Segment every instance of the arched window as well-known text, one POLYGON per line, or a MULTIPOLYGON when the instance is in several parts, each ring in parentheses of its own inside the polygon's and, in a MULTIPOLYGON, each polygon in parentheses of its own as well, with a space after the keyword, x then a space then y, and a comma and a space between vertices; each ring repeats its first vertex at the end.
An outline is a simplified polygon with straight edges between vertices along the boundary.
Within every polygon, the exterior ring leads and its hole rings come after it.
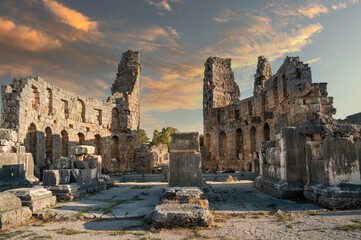
POLYGON ((68 157, 68 144, 69 140, 68 133, 64 130, 62 131, 61 132, 61 156, 66 157, 68 157))
POLYGON ((81 122, 85 122, 85 105, 83 101, 79 99, 78 100, 78 118, 79 118, 81 122))
POLYGON ((226 156, 227 146, 227 137, 225 132, 223 130, 221 133, 220 131, 219 138, 219 154, 221 162, 226 156))
POLYGON ((256 129, 253 125, 252 128, 250 130, 250 137, 251 149, 251 153, 257 152, 256 139, 256 129))
POLYGON ((113 128, 118 128, 120 126, 120 122, 119 111, 117 108, 113 108, 112 111, 112 120, 111 124, 113 128))
POLYGON ((36 134, 37 130, 35 124, 33 123, 32 122, 28 130, 29 136, 29 151, 32 155, 34 160, 34 163, 35 165, 40 164, 37 161, 36 155, 37 151, 37 141, 36 134))
POLYGON ((119 157, 119 138, 117 136, 113 136, 111 140, 111 157, 112 159, 116 159, 118 162, 120 158, 119 157))
POLYGON ((103 150, 102 147, 102 140, 100 135, 98 133, 97 135, 96 133, 94 142, 95 150, 95 155, 101 155, 103 150))
POLYGON ((77 145, 85 145, 85 138, 84 134, 79 132, 77 135, 78 135, 78 140, 77 145))
POLYGON ((265 141, 269 141, 270 139, 270 128, 268 123, 265 123, 264 126, 264 139, 265 141))
POLYGON ((237 129, 236 134, 236 140, 235 138, 236 144, 236 157, 239 158, 239 154, 242 153, 243 153, 243 134, 242 129, 238 128, 240 129, 237 129))
POLYGON ((52 162, 52 131, 50 127, 47 127, 45 130, 45 159, 50 159, 52 162))

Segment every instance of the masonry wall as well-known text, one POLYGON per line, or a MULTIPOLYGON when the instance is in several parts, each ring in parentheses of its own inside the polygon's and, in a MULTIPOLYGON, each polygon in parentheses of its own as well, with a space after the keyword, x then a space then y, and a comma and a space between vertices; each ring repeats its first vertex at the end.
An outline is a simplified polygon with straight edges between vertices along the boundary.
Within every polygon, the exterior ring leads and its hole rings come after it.
POLYGON ((128 169, 129 163, 133 158, 135 148, 138 142, 139 118, 139 83, 140 61, 138 52, 130 50, 123 54, 116 80, 112 88, 113 95, 109 97, 108 101, 103 101, 78 95, 51 84, 39 77, 29 77, 14 79, 12 85, 2 86, 1 127, 17 130, 19 141, 26 146, 26 151, 33 154, 35 165, 35 170, 38 174, 44 169, 50 169, 53 162, 63 156, 70 156, 75 145, 95 145, 97 154, 102 155, 104 168, 108 171, 124 171, 128 169), (121 77, 122 81, 118 81, 121 77))
POLYGON ((274 75, 266 58, 262 56, 259 58, 255 76, 254 95, 248 99, 239 100, 239 89, 234 80, 234 75, 231 68, 231 60, 212 57, 207 59, 205 66, 203 96, 203 112, 206 162, 205 171, 212 171, 234 171, 238 170, 251 171, 259 171, 259 146, 261 141, 274 140, 276 134, 279 134, 282 127, 306 124, 328 124, 334 121, 332 116, 337 111, 333 106, 333 97, 328 97, 327 88, 327 83, 312 83, 311 68, 296 57, 287 57, 282 65, 274 75))

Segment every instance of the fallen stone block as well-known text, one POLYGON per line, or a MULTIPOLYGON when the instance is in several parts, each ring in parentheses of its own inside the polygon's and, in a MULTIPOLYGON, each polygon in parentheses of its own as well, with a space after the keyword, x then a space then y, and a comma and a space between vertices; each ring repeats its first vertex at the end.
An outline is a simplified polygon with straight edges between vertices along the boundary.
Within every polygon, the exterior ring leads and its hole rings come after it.
POLYGON ((52 195, 52 192, 44 188, 38 188, 40 187, 36 188, 21 188, 9 190, 7 191, 9 192, 20 198, 23 207, 24 206, 29 207, 33 212, 46 208, 50 206, 55 205, 56 201, 56 197, 52 195))
POLYGON ((94 169, 92 168, 97 168, 98 166, 98 161, 99 161, 97 157, 95 156, 90 156, 88 157, 87 157, 86 161, 88 162, 89 168, 94 169))
POLYGON ((95 153, 95 148, 94 146, 82 145, 78 145, 80 146, 75 146, 74 151, 74 155, 82 155, 86 154, 90 155, 95 153))
POLYGON ((54 186, 59 185, 60 181, 59 171, 57 170, 44 170, 43 173, 43 185, 46 186, 54 186))
POLYGON ((56 159, 55 165, 54 163, 56 169, 67 169, 71 168, 71 162, 69 158, 65 157, 60 157, 57 161, 56 159))
POLYGON ((156 207, 153 213, 152 221, 155 228, 164 228, 185 227, 187 228, 197 226, 201 226, 206 227, 211 225, 212 221, 212 216, 209 210, 205 208, 199 206, 195 204, 164 204, 156 206, 156 207))
POLYGON ((75 163, 75 167, 79 169, 89 169, 89 165, 87 161, 76 160, 75 163))
POLYGON ((0 213, 0 230, 3 230, 18 226, 24 223, 29 220, 32 216, 32 214, 31 210, 27 207, 20 207, 20 208, 12 210, 1 212, 0 213))
POLYGON ((0 212, 2 212, 17 209, 21 207, 21 200, 13 194, 12 194, 8 192, 4 192, 0 193, 0 212))
POLYGON ((83 181, 81 171, 80 169, 71 169, 70 172, 70 183, 75 183, 83 181))
POLYGON ((167 189, 165 193, 163 195, 163 204, 196 204, 200 206, 205 208, 209 208, 209 202, 206 197, 206 196, 202 190, 196 187, 185 187, 183 188, 173 188, 167 189))
POLYGON ((70 183, 71 174, 71 170, 69 169, 62 169, 58 170, 59 172, 59 184, 66 184, 70 183))
POLYGON ((82 177, 83 181, 94 179, 98 178, 97 177, 97 169, 84 169, 80 170, 82 177))

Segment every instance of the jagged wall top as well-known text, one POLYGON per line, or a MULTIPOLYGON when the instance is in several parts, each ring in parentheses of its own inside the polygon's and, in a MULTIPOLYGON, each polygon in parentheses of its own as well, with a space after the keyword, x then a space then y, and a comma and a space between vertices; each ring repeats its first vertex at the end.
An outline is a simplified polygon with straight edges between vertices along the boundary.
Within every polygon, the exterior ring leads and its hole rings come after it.
POLYGON ((255 95, 259 94, 262 90, 264 86, 265 81, 272 77, 273 75, 270 63, 269 64, 268 59, 263 56, 259 56, 258 59, 258 61, 256 73, 254 76, 255 77, 254 82, 254 95, 255 95))
POLYGON ((203 100, 203 105, 204 109, 209 108, 217 108, 226 106, 238 102, 240 97, 240 91, 238 86, 234 80, 234 74, 231 67, 231 59, 225 59, 217 57, 209 57, 206 62, 205 65, 203 100))

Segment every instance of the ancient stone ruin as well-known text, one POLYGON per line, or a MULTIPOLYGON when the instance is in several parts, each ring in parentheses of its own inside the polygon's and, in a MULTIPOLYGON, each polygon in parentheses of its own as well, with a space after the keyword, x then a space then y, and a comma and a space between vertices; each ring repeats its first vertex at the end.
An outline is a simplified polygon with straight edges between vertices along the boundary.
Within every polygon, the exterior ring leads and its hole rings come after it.
POLYGON ((119 172, 128 170, 130 164, 133 160, 136 147, 138 143, 138 135, 140 115, 139 88, 139 76, 141 68, 139 52, 130 50, 122 54, 115 81, 111 88, 112 94, 107 101, 103 101, 78 95, 64 90, 43 80, 39 77, 29 77, 14 79, 12 85, 2 86, 1 127, 15 130, 18 136, 19 143, 24 145, 27 152, 32 154, 35 166, 35 175, 41 179, 43 170, 54 169, 55 162, 62 157, 69 157, 74 154, 74 145, 94 145, 96 154, 103 158, 103 168, 105 172, 119 172))
POLYGON ((333 98, 327 96, 327 83, 312 83, 311 70, 309 66, 300 61, 298 57, 287 57, 277 72, 273 74, 269 63, 265 57, 259 56, 254 83, 254 95, 246 99, 240 100, 240 91, 234 79, 234 74, 231 68, 231 59, 224 59, 216 57, 211 57, 206 60, 203 84, 203 110, 205 154, 205 171, 212 171, 259 171, 259 144, 263 141, 274 140, 283 127, 295 126, 307 124, 329 124, 333 122, 332 116, 336 111, 332 104, 333 98))

